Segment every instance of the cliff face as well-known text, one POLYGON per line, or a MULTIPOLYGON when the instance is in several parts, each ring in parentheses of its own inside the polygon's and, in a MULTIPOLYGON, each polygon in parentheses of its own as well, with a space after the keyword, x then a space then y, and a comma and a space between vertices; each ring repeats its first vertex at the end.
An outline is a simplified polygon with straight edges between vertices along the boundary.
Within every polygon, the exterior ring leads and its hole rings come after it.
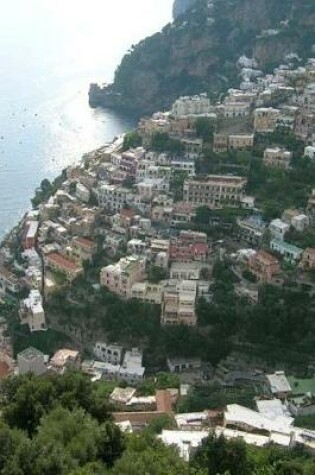
POLYGON ((173 10, 173 17, 175 21, 177 18, 185 13, 195 4, 197 0, 176 0, 174 1, 173 10))
MULTIPOLYGON (((226 87, 239 83, 238 71, 236 65, 237 60, 241 55, 254 56, 261 69, 267 69, 281 61, 286 54, 296 53, 303 57, 311 56, 312 45, 315 41, 315 0, 196 0, 194 7, 176 19, 173 24, 167 25, 162 31, 140 42, 133 51, 125 56, 116 71, 114 83, 103 89, 96 85, 91 86, 89 98, 91 106, 104 106, 124 111, 145 114, 167 107, 180 95, 203 92, 218 93, 226 87)), ((183 7, 183 2, 177 2, 178 8, 183 7)))

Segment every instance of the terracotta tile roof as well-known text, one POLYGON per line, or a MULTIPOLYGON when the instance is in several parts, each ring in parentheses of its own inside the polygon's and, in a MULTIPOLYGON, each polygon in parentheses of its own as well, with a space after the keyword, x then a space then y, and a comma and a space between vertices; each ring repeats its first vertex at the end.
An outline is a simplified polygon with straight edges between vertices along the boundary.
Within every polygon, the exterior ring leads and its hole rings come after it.
POLYGON ((120 216, 122 217, 129 218, 133 218, 135 215, 136 214, 134 210, 132 209, 125 208, 120 211, 120 216))
POLYGON ((113 413, 114 420, 115 422, 119 422, 130 421, 132 425, 144 426, 148 424, 154 420, 160 417, 166 413, 164 412, 120 412, 118 413, 113 413))
POLYGON ((264 262, 266 264, 277 264, 278 262, 277 258, 274 257, 274 256, 267 252, 263 250, 260 250, 255 257, 257 259, 264 262))
POLYGON ((65 269, 73 271, 77 271, 78 269, 77 264, 73 261, 69 259, 68 259, 61 255, 57 253, 53 253, 46 256, 46 259, 51 262, 65 269))
POLYGON ((170 391, 166 390, 158 390, 157 392, 156 390, 156 395, 157 411, 159 412, 172 413, 171 395, 170 391))
POLYGON ((94 241, 84 238, 76 238, 74 241, 83 247, 93 248, 95 245, 94 241))

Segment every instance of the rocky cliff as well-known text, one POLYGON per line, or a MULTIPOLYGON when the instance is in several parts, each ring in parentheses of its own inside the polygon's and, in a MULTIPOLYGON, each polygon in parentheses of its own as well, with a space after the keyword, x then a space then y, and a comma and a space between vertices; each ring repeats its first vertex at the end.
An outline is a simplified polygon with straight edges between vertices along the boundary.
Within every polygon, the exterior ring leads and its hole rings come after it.
POLYGON ((104 88, 92 84, 89 95, 91 107, 102 106, 112 108, 130 113, 144 114, 167 107, 178 95, 203 92, 218 93, 228 86, 239 83, 238 71, 236 65, 238 58, 243 54, 255 58, 261 69, 268 70, 288 54, 296 53, 303 57, 312 56, 312 47, 315 42, 315 0, 196 0, 194 7, 165 27, 162 31, 142 41, 129 53, 124 57, 115 74, 114 83, 104 88))
POLYGON ((189 9, 193 7, 197 0, 176 0, 174 1, 173 10, 173 16, 174 20, 178 19, 178 17, 186 13, 189 9))

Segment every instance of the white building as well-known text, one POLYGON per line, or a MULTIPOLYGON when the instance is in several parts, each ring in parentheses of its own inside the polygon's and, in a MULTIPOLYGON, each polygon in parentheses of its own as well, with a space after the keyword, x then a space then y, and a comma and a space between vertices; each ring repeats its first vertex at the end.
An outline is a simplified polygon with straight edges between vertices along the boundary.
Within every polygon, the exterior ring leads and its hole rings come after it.
POLYGON ((120 365, 121 360, 122 358, 123 348, 120 346, 116 344, 111 344, 103 342, 96 342, 95 346, 94 347, 94 355, 96 359, 105 362, 109 363, 113 365, 120 365))
POLYGON ((90 198, 90 192, 83 184, 79 183, 77 183, 76 188, 76 197, 81 201, 87 204, 90 198))
POLYGON ((140 300, 140 301, 152 304, 156 304, 158 305, 162 304, 163 298, 163 287, 158 284, 152 284, 148 282, 141 283, 136 283, 132 286, 131 293, 131 298, 140 300))
POLYGON ((133 239, 127 242, 127 252, 133 255, 144 255, 146 252, 147 247, 145 242, 139 239, 133 239))
POLYGON ((308 216, 304 214, 300 214, 300 215, 293 217, 291 223, 292 227, 296 230, 300 232, 302 232, 310 226, 310 220, 308 216))
POLYGON ((187 174, 187 176, 195 176, 195 163, 194 161, 176 160, 171 162, 172 168, 173 171, 186 172, 187 174))
POLYGON ((272 236, 273 237, 281 241, 283 241, 286 233, 289 231, 290 227, 289 225, 280 219, 276 219, 270 222, 269 228, 272 236))
POLYGON ((245 102, 233 101, 229 101, 219 106, 217 106, 217 109, 223 116, 224 117, 228 119, 234 119, 248 116, 250 113, 250 104, 245 102))
POLYGON ((100 206, 105 208, 111 211, 117 212, 126 207, 127 203, 131 200, 132 194, 130 190, 126 188, 121 187, 117 185, 103 184, 98 188, 97 193, 98 200, 100 206))
POLYGON ((119 374, 120 379, 126 380, 128 382, 133 382, 135 383, 142 380, 144 378, 145 368, 142 364, 143 356, 141 351, 137 348, 134 348, 130 351, 126 351, 126 352, 122 366, 120 367, 119 374))
POLYGON ((43 307, 43 300, 41 295, 38 290, 31 290, 28 298, 24 300, 22 304, 20 313, 22 325, 23 324, 27 323, 31 332, 42 331, 47 331, 46 325, 45 314, 43 307))
POLYGON ((278 147, 275 147, 271 148, 267 148, 264 152, 264 156, 263 161, 265 165, 270 167, 282 169, 287 169, 289 168, 292 157, 292 152, 286 150, 278 147))
POLYGON ((24 375, 30 373, 37 375, 35 376, 40 376, 46 372, 45 358, 44 354, 40 351, 32 347, 28 347, 17 355, 19 375, 24 375))
POLYGON ((181 97, 175 101, 173 105, 171 110, 171 114, 176 117, 180 117, 192 115, 199 115, 203 116, 208 114, 212 112, 212 109, 210 101, 206 93, 194 96, 185 96, 181 97))
POLYGON ((138 192, 141 198, 152 199, 153 197, 162 193, 167 193, 169 190, 169 182, 167 179, 159 178, 146 178, 146 179, 139 183, 138 182, 137 189, 138 187, 138 192))
POLYGON ((311 159, 315 159, 315 145, 311 145, 313 146, 309 146, 305 147, 304 154, 304 156, 309 158, 311 159))
POLYGON ((170 273, 170 277, 171 279, 180 280, 199 280, 200 274, 200 266, 193 262, 189 263, 173 262, 171 268, 170 273))
POLYGON ((280 399, 285 399, 292 393, 292 389, 288 380, 285 375, 286 374, 282 371, 278 371, 273 374, 267 375, 267 379, 269 383, 272 394, 276 397, 280 399))

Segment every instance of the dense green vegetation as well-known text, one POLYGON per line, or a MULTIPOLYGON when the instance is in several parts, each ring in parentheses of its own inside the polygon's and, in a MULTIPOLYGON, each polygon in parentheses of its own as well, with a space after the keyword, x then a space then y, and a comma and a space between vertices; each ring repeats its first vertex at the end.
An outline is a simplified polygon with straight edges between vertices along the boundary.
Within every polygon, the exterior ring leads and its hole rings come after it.
MULTIPOLYGON (((314 298, 302 287, 298 288, 294 282, 289 281, 282 287, 264 286, 260 287, 258 304, 254 304, 245 298, 236 295, 234 285, 239 282, 227 261, 217 261, 212 272, 214 281, 210 286, 211 299, 207 301, 201 298, 197 304, 198 328, 189 328, 184 326, 174 327, 161 327, 160 322, 161 306, 142 303, 136 300, 124 301, 105 289, 95 290, 86 278, 81 278, 78 284, 53 295, 47 305, 47 316, 59 326, 60 331, 75 332, 75 337, 84 345, 99 339, 119 342, 127 346, 139 346, 144 349, 145 364, 149 374, 165 369, 165 356, 184 356, 199 357, 215 365, 234 349, 257 356, 262 355, 271 364, 278 362, 288 363, 291 370, 306 370, 307 364, 314 356, 315 341, 314 322, 315 313, 314 298)), ((151 272, 151 281, 156 282, 161 277, 166 277, 152 267, 151 272)))
POLYGON ((236 86, 239 80, 236 62, 241 55, 245 54, 249 57, 256 57, 261 69, 268 71, 279 64, 284 56, 293 50, 302 58, 311 57, 314 33, 314 2, 310 0, 284 0, 280 2, 276 0, 239 0, 214 2, 214 6, 205 0, 198 0, 192 10, 181 16, 172 24, 166 25, 161 32, 143 40, 137 46, 133 45, 125 56, 116 71, 114 84, 104 89, 93 86, 90 92, 90 103, 95 106, 100 105, 117 108, 130 112, 150 113, 170 107, 171 103, 179 96, 206 92, 211 96, 216 97, 230 87, 236 86), (262 35, 263 30, 276 29, 279 33, 271 36, 262 35))
POLYGON ((181 399, 178 406, 178 411, 187 413, 203 411, 206 408, 212 410, 222 409, 229 404, 238 404, 247 407, 251 409, 255 409, 255 405, 254 398, 256 394, 254 388, 249 386, 244 388, 224 388, 217 384, 210 383, 212 384, 204 384, 196 385, 188 394, 188 395, 181 399))
POLYGON ((61 185, 66 179, 66 172, 67 171, 63 170, 60 176, 59 176, 51 183, 48 179, 44 179, 41 183, 40 187, 36 192, 35 196, 32 200, 32 204, 34 208, 38 207, 41 203, 48 201, 49 198, 59 189, 61 185))
POLYGON ((222 437, 217 438, 210 433, 189 463, 185 462, 174 447, 166 447, 154 436, 165 428, 172 429, 174 424, 169 416, 161 417, 147 427, 142 434, 123 435, 111 419, 109 402, 102 389, 102 384, 93 384, 80 373, 68 373, 63 376, 52 375, 39 378, 32 376, 15 377, 1 383, 0 390, 2 413, 2 419, 0 423, 0 474, 6 475, 213 475, 313 475, 315 467, 314 458, 299 449, 285 451, 273 447, 262 449, 248 447, 240 440, 227 441, 222 437))
POLYGON ((177 155, 184 153, 184 146, 180 140, 171 138, 167 133, 156 132, 151 139, 151 144, 150 148, 157 152, 168 152, 172 154, 177 155))
POLYGON ((123 151, 129 150, 130 148, 134 148, 138 147, 142 145, 142 139, 140 135, 137 131, 132 131, 127 133, 126 133, 124 138, 123 145, 123 151))
POLYGON ((305 158, 300 157, 293 161, 292 169, 287 172, 273 169, 265 167, 261 160, 252 160, 249 174, 248 193, 253 193, 257 200, 258 205, 260 205, 266 218, 271 219, 281 216, 284 209, 295 207, 304 209, 307 204, 307 200, 314 185, 315 181, 315 163, 305 158))

